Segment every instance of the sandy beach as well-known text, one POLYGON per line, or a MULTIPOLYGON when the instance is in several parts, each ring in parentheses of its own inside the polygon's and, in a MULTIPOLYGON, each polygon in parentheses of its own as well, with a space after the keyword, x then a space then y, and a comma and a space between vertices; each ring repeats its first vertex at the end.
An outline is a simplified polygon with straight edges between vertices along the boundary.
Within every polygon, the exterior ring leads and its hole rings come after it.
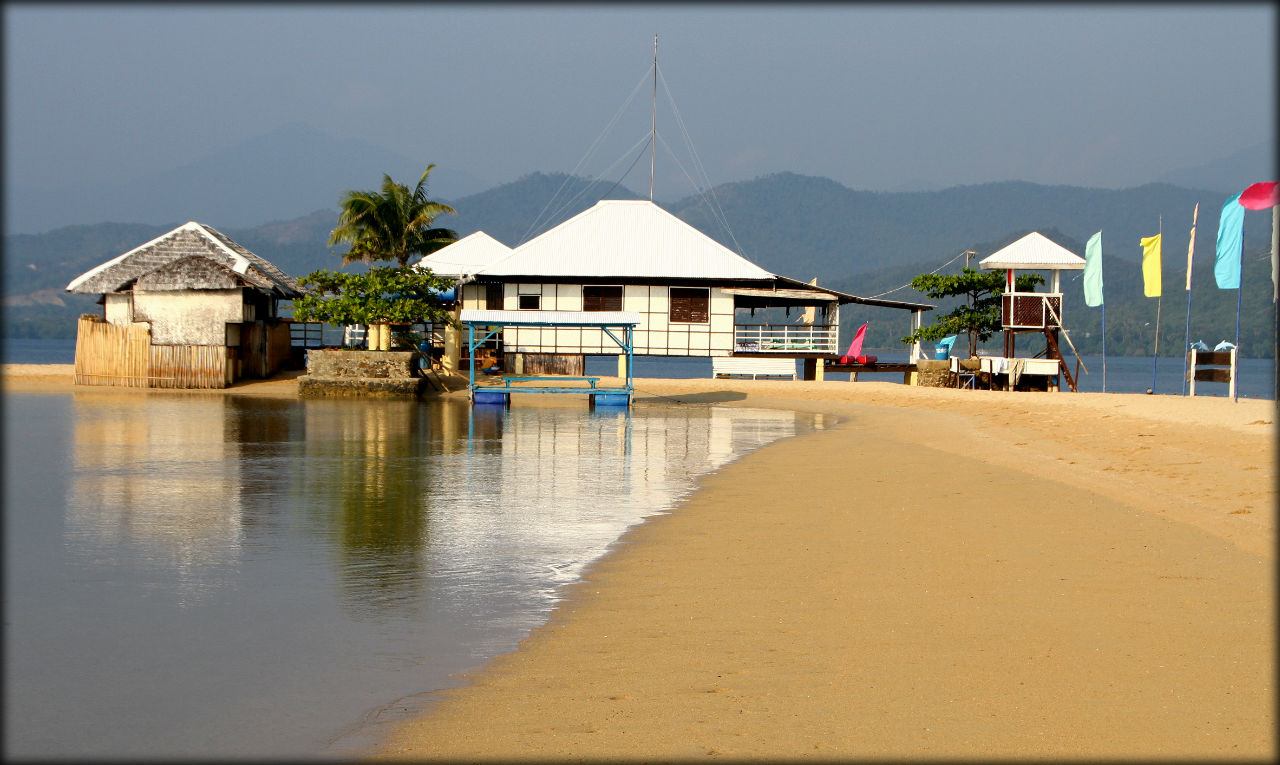
MULTIPOLYGON (((1275 402, 1114 394, 1019 393, 920 388, 884 383, 637 379, 636 407, 665 404, 771 407, 832 415, 836 425, 770 445, 704 478, 695 493, 674 511, 634 528, 571 591, 548 623, 416 717, 397 722, 371 757, 421 760, 728 759, 994 758, 1275 759, 1275 402)), ((71 385, 69 367, 4 367, 6 391, 93 392, 71 385)), ((235 385, 228 394, 296 396, 293 379, 235 385)))

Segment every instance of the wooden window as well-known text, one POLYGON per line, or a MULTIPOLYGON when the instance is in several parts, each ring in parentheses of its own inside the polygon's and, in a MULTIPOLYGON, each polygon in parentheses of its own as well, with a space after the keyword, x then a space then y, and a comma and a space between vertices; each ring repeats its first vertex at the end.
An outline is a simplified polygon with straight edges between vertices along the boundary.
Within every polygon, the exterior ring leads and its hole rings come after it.
POLYGON ((541 306, 540 303, 541 295, 537 294, 521 294, 518 298, 518 308, 521 310, 540 310, 541 306))
POLYGON ((583 286, 583 310, 591 312, 606 311, 621 311, 623 290, 622 286, 595 286, 583 286))
POLYGON ((489 310, 502 310, 504 307, 504 289, 502 284, 487 284, 485 287, 485 307, 489 310))
POLYGON ((709 323, 709 290, 704 288, 685 288, 671 287, 670 292, 670 321, 677 323, 709 323))

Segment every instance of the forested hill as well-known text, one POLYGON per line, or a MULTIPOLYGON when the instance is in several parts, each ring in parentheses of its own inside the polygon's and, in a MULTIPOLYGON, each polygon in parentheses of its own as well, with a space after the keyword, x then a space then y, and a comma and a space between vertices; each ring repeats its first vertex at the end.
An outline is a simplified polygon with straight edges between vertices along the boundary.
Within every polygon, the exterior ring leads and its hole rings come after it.
MULTIPOLYGON (((1228 200, 1219 193, 1192 190, 1164 184, 1152 184, 1122 191, 1011 182, 956 187, 934 192, 886 193, 855 191, 827 179, 784 173, 715 188, 714 195, 744 253, 761 267, 796 278, 834 278, 905 263, 932 262, 936 267, 958 253, 1004 237, 1012 232, 1053 229, 1082 242, 1102 230, 1106 255, 1134 260, 1140 259, 1139 238, 1156 234, 1163 224, 1167 252, 1179 245, 1184 254, 1195 204, 1199 203, 1202 248, 1214 239, 1221 205, 1228 200)), ((668 206, 675 214, 722 241, 729 240, 705 199, 687 198, 668 206)), ((1246 222, 1247 243, 1264 247, 1270 239, 1268 215, 1253 213, 1246 222)))
MULTIPOLYGON (((806 281, 816 276, 821 283, 859 295, 872 295, 901 285, 917 273, 934 270, 968 248, 979 251, 974 262, 1029 230, 1038 230, 1082 255, 1084 241, 1096 231, 1103 231, 1108 301, 1108 353, 1149 353, 1146 341, 1111 341, 1131 300, 1137 317, 1145 310, 1139 282, 1131 289, 1124 281, 1138 273, 1139 239, 1163 229, 1166 303, 1162 324, 1180 313, 1168 307, 1183 267, 1193 208, 1200 203, 1196 288, 1208 311, 1218 312, 1224 295, 1212 296, 1211 263, 1222 194, 1157 183, 1120 191, 1012 182, 957 187, 934 192, 897 193, 856 191, 825 178, 782 173, 716 187, 710 192, 661 204, 669 211, 770 271, 806 281), (1211 279, 1207 288, 1199 288, 1202 276, 1211 279)), ((114 223, 62 228, 43 234, 4 237, 5 336, 72 336, 75 316, 93 308, 91 300, 61 292, 74 277, 184 222, 161 226, 114 223)), ((513 247, 605 198, 638 199, 629 188, 559 174, 537 174, 450 202, 460 213, 437 221, 463 235, 480 230, 513 247)), ((296 277, 320 268, 338 268, 339 260, 325 242, 337 218, 337 207, 300 218, 243 229, 223 228, 224 233, 296 277)), ((1246 260, 1265 259, 1270 243, 1270 214, 1250 211, 1245 220, 1246 260)), ((1270 329, 1270 284, 1265 272, 1266 316, 1246 315, 1246 328, 1270 329)), ((905 335, 906 323, 891 332, 874 323, 870 344, 905 335)), ((1097 311, 1073 312, 1068 302, 1068 327, 1097 311)), ((931 302, 908 290, 889 297, 931 302)), ((1246 280, 1245 304, 1250 306, 1254 282, 1246 280)), ((1234 295, 1231 291, 1230 321, 1234 328, 1234 295)), ((201 220, 217 229, 218 221, 201 220)))

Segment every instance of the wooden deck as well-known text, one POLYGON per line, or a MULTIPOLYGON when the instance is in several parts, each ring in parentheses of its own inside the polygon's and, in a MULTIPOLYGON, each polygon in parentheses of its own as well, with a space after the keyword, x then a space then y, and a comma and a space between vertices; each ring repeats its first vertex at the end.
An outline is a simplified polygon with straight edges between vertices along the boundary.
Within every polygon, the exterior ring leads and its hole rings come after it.
POLYGON ((892 362, 865 364, 839 364, 838 359, 828 360, 825 365, 825 372, 832 372, 839 373, 843 372, 854 373, 903 373, 916 371, 917 367, 915 363, 890 363, 892 362))

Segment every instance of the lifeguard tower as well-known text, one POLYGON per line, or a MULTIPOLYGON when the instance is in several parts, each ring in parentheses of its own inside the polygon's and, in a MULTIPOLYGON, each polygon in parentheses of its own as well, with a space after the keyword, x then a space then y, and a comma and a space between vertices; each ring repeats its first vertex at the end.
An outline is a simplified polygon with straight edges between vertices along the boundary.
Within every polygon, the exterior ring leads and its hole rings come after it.
POLYGON ((1006 286, 1002 299, 1003 357, 981 357, 980 369, 993 380, 1004 374, 1011 389, 1022 375, 1044 375, 1048 388, 1056 388, 1059 374, 1065 377, 1071 390, 1076 392, 1080 361, 1078 354, 1075 375, 1067 365, 1059 346, 1059 331, 1065 332, 1062 323, 1062 294, 1060 288, 1060 272, 1064 270, 1083 270, 1086 261, 1037 232, 1032 232, 981 260, 978 266, 985 270, 1005 270, 1006 286), (1015 275, 1017 270, 1050 272, 1050 292, 1015 292, 1015 275), (1033 358, 1016 358, 1015 340, 1018 333, 1044 334, 1046 348, 1033 358))

